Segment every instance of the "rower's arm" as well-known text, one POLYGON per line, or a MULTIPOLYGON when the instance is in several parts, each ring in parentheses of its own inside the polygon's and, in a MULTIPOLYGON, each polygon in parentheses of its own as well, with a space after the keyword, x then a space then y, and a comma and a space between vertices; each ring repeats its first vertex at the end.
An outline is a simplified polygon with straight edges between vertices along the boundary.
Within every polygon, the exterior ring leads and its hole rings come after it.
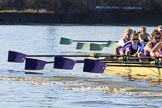
POLYGON ((129 47, 130 47, 131 43, 130 45, 131 42, 127 42, 123 47, 121 47, 119 51, 120 55, 124 55, 124 51, 129 47))
POLYGON ((150 52, 151 51, 153 47, 152 48, 152 43, 150 41, 149 44, 148 42, 144 48, 144 50, 146 50, 150 52))
POLYGON ((139 40, 140 42, 144 42, 144 39, 143 41, 142 36, 143 35, 139 34, 139 40))
POLYGON ((151 40, 153 39, 151 37, 148 33, 148 39, 151 40))
POLYGON ((157 43, 153 49, 151 50, 150 54, 152 57, 156 57, 156 54, 155 54, 158 50, 162 48, 162 42, 158 42, 160 43, 157 43))

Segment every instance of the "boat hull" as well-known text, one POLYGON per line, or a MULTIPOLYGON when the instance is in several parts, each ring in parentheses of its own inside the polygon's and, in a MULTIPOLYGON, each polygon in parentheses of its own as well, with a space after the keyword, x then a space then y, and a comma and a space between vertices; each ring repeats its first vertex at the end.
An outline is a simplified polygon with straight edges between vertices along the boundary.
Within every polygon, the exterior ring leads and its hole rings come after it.
POLYGON ((115 63, 111 63, 111 66, 109 63, 104 72, 104 74, 113 75, 128 76, 132 77, 133 78, 152 79, 162 79, 162 68, 159 68, 155 66, 156 67, 151 66, 153 67, 149 66, 151 67, 143 65, 133 65, 129 64, 131 65, 126 64, 122 65, 124 64, 115 63), (139 67, 136 67, 137 66, 139 67))

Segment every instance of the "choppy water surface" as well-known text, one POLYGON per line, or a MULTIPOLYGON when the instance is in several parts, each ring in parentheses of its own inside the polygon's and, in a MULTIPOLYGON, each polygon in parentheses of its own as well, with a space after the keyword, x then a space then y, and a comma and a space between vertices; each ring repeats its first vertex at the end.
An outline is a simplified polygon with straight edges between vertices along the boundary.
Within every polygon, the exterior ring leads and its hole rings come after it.
MULTIPOLYGON (((8 63, 7 58, 8 50, 18 51, 27 54, 64 54, 89 53, 89 51, 80 51, 75 49, 76 43, 68 46, 60 45, 59 43, 60 37, 64 37, 73 39, 77 40, 81 39, 90 40, 119 40, 123 35, 123 31, 127 26, 9 26, 5 26, 1 25, 0 39, 1 47, 0 56, 1 60, 0 65, 0 107, 3 108, 5 107, 10 108, 48 108, 46 107, 53 108, 92 108, 90 107, 99 108, 120 108, 118 107, 127 108, 162 108, 162 85, 160 80, 155 81, 150 79, 146 80, 137 80, 131 79, 127 77, 104 75, 105 74, 93 74, 82 72, 83 64, 76 64, 73 70, 63 70, 53 69, 53 64, 47 64, 44 70, 38 72, 41 74, 25 74, 24 66, 24 63, 8 63)), ((104 52, 112 53, 112 49, 108 48, 106 48, 102 51, 104 52)), ((39 58, 48 61, 52 61, 54 58, 39 58)), ((147 27, 149 34, 155 27, 147 27)), ((133 29, 138 30, 138 27, 132 27, 133 29)), ((84 59, 82 58, 76 58, 79 59, 84 59)))

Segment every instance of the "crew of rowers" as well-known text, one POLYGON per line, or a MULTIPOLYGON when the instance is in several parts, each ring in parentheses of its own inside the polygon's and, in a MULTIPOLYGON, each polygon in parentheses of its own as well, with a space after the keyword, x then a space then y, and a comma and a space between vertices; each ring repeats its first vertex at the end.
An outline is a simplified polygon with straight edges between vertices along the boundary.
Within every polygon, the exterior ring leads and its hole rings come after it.
MULTIPOLYGON (((124 55, 128 56, 141 57, 151 57, 149 58, 154 59, 158 57, 162 56, 162 25, 159 25, 157 28, 152 31, 151 35, 150 35, 146 32, 146 28, 145 26, 141 26, 139 32, 134 31, 130 28, 126 28, 124 32, 124 37, 120 40, 119 41, 117 46, 114 50, 114 55, 119 55, 124 56, 124 55)), ((144 59, 141 61, 146 61, 146 59, 144 59)))

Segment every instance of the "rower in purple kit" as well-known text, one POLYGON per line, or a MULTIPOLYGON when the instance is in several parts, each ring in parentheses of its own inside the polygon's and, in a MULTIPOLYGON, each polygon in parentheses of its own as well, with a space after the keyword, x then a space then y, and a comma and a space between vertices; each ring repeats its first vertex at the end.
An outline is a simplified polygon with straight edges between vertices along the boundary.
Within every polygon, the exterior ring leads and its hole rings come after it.
MULTIPOLYGON (((153 47, 151 51, 150 52, 150 56, 153 58, 151 59, 155 59, 155 61, 158 57, 161 62, 162 60, 162 41, 158 42, 154 47, 154 49, 153 47)), ((160 39, 161 39, 161 38, 160 37, 160 39)))
POLYGON ((138 35, 135 31, 131 34, 130 39, 130 41, 126 42, 123 47, 119 50, 121 56, 127 55, 125 56, 131 56, 129 55, 136 57, 143 57, 144 56, 143 52, 144 48, 144 44, 140 42, 139 41, 138 35))
POLYGON ((146 56, 150 56, 150 52, 155 46, 158 42, 160 42, 161 39, 160 32, 156 29, 155 28, 151 34, 151 38, 152 40, 148 42, 144 48, 144 55, 146 56))

